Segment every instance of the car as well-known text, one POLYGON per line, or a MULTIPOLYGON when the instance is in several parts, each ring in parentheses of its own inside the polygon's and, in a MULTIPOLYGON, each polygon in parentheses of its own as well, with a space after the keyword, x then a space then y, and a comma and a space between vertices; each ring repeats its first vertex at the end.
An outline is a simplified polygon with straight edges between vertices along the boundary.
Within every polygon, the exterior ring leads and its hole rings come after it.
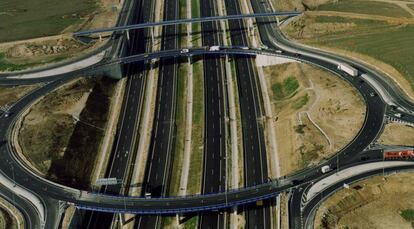
POLYGON ((149 192, 145 192, 145 197, 146 199, 150 199, 151 197, 151 193, 149 192))
POLYGON ((219 51, 220 50, 220 46, 211 46, 209 49, 209 51, 219 51))
POLYGON ((324 174, 332 170, 330 166, 328 165, 323 166, 321 168, 321 172, 324 174))
POLYGON ((185 48, 186 49, 183 49, 179 52, 182 54, 190 52, 189 51, 189 49, 185 48))

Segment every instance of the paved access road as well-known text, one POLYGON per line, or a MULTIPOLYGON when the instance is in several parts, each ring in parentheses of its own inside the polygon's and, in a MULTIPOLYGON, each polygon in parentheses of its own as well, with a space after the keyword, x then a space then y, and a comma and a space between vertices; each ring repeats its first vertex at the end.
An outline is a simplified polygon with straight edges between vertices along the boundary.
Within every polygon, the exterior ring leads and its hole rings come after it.
MULTIPOLYGON (((146 213, 165 214, 167 213, 199 211, 215 208, 222 208, 257 200, 254 198, 268 198, 275 195, 282 190, 286 190, 292 187, 294 183, 298 183, 307 182, 313 179, 320 177, 319 167, 311 168, 300 172, 291 176, 287 179, 283 179, 278 183, 273 182, 252 188, 247 188, 239 191, 205 196, 197 196, 182 198, 149 199, 129 198, 124 198, 99 195, 83 192, 52 184, 30 173, 17 162, 7 144, 3 144, 0 148, 3 160, 0 160, 0 167, 3 173, 10 177, 14 177, 17 185, 21 185, 30 190, 40 194, 43 199, 57 199, 78 204, 78 206, 83 206, 97 210, 118 211, 128 211, 136 213, 146 213), (16 163, 14 169, 9 168, 10 162, 16 163)), ((299 55, 286 52, 286 56, 299 59, 323 67, 336 73, 355 86, 360 92, 367 104, 367 109, 364 127, 350 144, 339 152, 339 155, 322 164, 341 165, 335 162, 346 163, 354 160, 358 153, 364 150, 372 141, 382 128, 386 106, 380 97, 369 95, 376 90, 364 81, 358 78, 354 78, 344 75, 336 70, 336 66, 332 63, 326 62, 313 56, 299 55)), ((12 107, 10 116, 0 118, 0 137, 5 140, 7 136, 7 131, 15 118, 19 115, 21 111, 35 99, 47 92, 53 87, 62 82, 56 82, 56 85, 51 84, 44 87, 26 98, 21 100, 12 107)), ((277 46, 272 37, 277 35, 268 36, 273 29, 261 33, 261 35, 268 38, 273 44, 277 46)), ((48 222, 56 222, 52 216, 48 216, 48 222)), ((47 214, 54 213, 50 209, 47 214)))
MULTIPOLYGON (((319 50, 315 50, 293 43, 286 39, 280 31, 270 19, 258 19, 260 33, 263 43, 269 47, 284 50, 286 55, 298 58, 303 61, 320 66, 334 72, 357 88, 365 100, 367 107, 366 115, 363 128, 359 132, 357 136, 342 150, 324 164, 328 164, 335 169, 342 164, 346 165, 354 161, 361 162, 362 158, 369 158, 373 156, 366 156, 362 157, 357 154, 364 151, 376 138, 381 131, 384 124, 386 111, 389 110, 391 115, 401 111, 406 113, 401 120, 405 121, 409 121, 413 120, 412 113, 414 107, 412 103, 408 102, 405 97, 401 95, 399 90, 380 73, 367 67, 362 64, 347 58, 337 56, 333 54, 329 54, 319 50), (353 78, 342 73, 336 70, 337 65, 333 62, 346 62, 357 68, 360 74, 369 74, 375 78, 380 87, 382 87, 390 98, 383 98, 379 96, 377 92, 382 90, 377 88, 371 83, 360 77, 353 78), (385 103, 390 100, 395 106, 390 109, 390 104, 385 103)), ((290 211, 290 216, 291 226, 295 228, 302 228, 304 214, 301 211, 301 206, 298 202, 301 198, 303 192, 303 188, 294 190, 290 211)), ((307 182, 316 179, 322 175, 317 169, 312 173, 298 173, 296 181, 307 182)), ((267 12, 270 8, 268 2, 253 1, 252 5, 256 12, 267 12)), ((312 209, 316 203, 309 205, 308 209, 312 209)), ((326 190, 328 192, 333 190, 326 190)))

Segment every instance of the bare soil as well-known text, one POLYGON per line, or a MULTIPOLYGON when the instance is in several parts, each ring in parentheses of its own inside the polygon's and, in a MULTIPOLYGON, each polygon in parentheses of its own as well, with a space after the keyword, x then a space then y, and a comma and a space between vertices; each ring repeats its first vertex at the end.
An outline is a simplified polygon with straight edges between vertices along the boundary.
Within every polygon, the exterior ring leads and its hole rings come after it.
POLYGON ((383 132, 378 140, 378 143, 388 145, 397 145, 414 146, 414 128, 403 124, 395 123, 390 123, 385 126, 385 127, 383 132))
POLYGON ((318 6, 326 3, 332 0, 281 0, 283 1, 277 0, 272 0, 272 3, 276 11, 302 11, 311 9, 315 9, 318 6))
POLYGON ((15 102, 29 92, 37 87, 36 85, 32 85, 28 86, 11 86, 13 87, 5 86, 0 86, 0 106, 3 106, 10 105, 15 102))
POLYGON ((66 185, 79 188, 89 188, 91 175, 104 133, 108 117, 110 98, 113 93, 114 82, 106 78, 84 78, 69 83, 49 94, 42 99, 30 109, 29 113, 23 118, 23 124, 19 132, 18 139, 24 155, 34 168, 47 178, 66 185))
POLYGON ((316 214, 315 221, 315 228, 329 229, 338 228, 345 228, 354 229, 361 228, 384 229, 394 228, 403 229, 412 229, 412 224, 399 215, 401 211, 414 208, 414 198, 411 197, 414 190, 414 181, 412 173, 397 173, 399 174, 388 175, 385 179, 381 176, 373 177, 354 184, 350 185, 350 189, 343 189, 337 192, 326 200, 319 208, 316 214))
POLYGON ((308 65, 297 63, 289 63, 280 65, 265 67, 264 71, 272 104, 274 123, 278 144, 281 169, 281 175, 285 175, 315 163, 331 155, 339 149, 346 145, 356 134, 361 126, 364 119, 365 106, 357 91, 347 83, 335 76, 322 70, 308 65), (273 94, 271 87, 277 82, 281 82, 288 77, 295 77, 298 81, 300 86, 295 93, 291 96, 282 100, 275 100, 273 94), (305 96, 308 98, 307 102, 301 101, 305 96))
MULTIPOLYGON (((349 46, 358 41, 358 36, 368 36, 373 33, 379 33, 385 37, 389 36, 387 28, 393 28, 397 31, 401 32, 407 26, 414 24, 414 19, 410 18, 397 18, 378 15, 359 14, 344 12, 318 11, 307 11, 303 16, 299 17, 288 25, 284 27, 283 31, 290 39, 337 54, 354 58, 378 70, 383 72, 391 79, 414 101, 414 92, 411 79, 409 77, 409 71, 398 69, 401 65, 405 70, 410 66, 403 65, 403 60, 411 57, 406 53, 401 59, 401 55, 397 55, 392 61, 386 61, 380 56, 363 52, 360 50, 347 49, 346 46, 342 47, 331 45, 338 43, 341 38, 348 37, 356 37, 354 41, 349 41, 349 46), (331 18, 331 22, 316 20, 325 17, 331 18)), ((397 50, 401 49, 395 44, 400 44, 402 42, 388 43, 397 50)))
POLYGON ((89 52, 103 44, 105 40, 97 40, 88 44, 84 44, 72 39, 70 33, 81 30, 85 30, 95 28, 101 28, 114 26, 116 23, 118 15, 122 7, 118 0, 100 0, 98 4, 99 6, 94 12, 84 18, 82 23, 75 24, 68 27, 58 35, 32 39, 15 41, 0 44, 0 57, 4 54, 4 59, 0 58, 0 61, 11 66, 7 69, 3 69, 3 71, 13 71, 25 69, 47 64, 61 61, 65 59, 72 58, 89 52))

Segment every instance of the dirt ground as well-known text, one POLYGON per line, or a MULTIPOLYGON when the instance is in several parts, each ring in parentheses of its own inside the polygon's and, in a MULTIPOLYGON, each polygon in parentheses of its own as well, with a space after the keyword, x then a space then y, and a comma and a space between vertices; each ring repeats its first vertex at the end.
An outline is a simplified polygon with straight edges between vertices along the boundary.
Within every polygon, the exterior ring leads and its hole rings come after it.
POLYGON ((79 113, 85 107, 85 103, 92 87, 92 82, 83 79, 72 82, 60 88, 46 96, 30 109, 29 113, 24 118, 23 125, 19 134, 19 141, 24 154, 41 173, 45 174, 49 171, 53 157, 61 157, 69 141, 76 124, 74 117, 79 117, 79 113))
POLYGON ((380 58, 370 55, 364 54, 355 50, 348 50, 341 48, 326 45, 329 40, 322 40, 328 37, 338 35, 338 37, 329 38, 332 40, 338 39, 342 36, 351 36, 357 34, 368 34, 382 29, 381 23, 398 28, 414 23, 413 18, 399 18, 376 15, 361 14, 345 12, 317 11, 307 11, 303 16, 299 17, 283 28, 283 31, 287 37, 297 42, 305 44, 337 54, 354 58, 378 70, 383 72, 391 79, 414 101, 414 91, 404 71, 400 72, 392 62, 380 60, 380 58), (364 25, 353 22, 349 23, 342 22, 342 18, 352 20, 356 19, 377 21, 374 23, 368 23, 364 25), (332 16, 332 22, 318 22, 317 17, 332 16))
POLYGON ((18 209, 15 208, 12 203, 2 198, 0 198, 0 229, 15 229, 22 228, 24 225, 24 221, 21 214, 18 209))
MULTIPOLYGON (((99 9, 92 15, 88 18, 85 23, 81 25, 81 28, 75 28, 78 29, 87 29, 98 28, 111 27, 115 25, 117 20, 117 18, 121 10, 122 6, 120 3, 120 0, 99 0, 99 9)), ((70 27, 65 30, 65 32, 73 29, 75 29, 70 27)))
POLYGON ((107 40, 103 39, 94 41, 88 44, 81 43, 73 39, 70 34, 75 31, 84 30, 95 28, 101 28, 114 26, 116 23, 118 15, 122 7, 117 0, 100 0, 98 9, 90 15, 86 17, 83 23, 70 26, 63 31, 61 35, 51 36, 20 41, 10 42, 0 44, 0 54, 4 54, 4 60, 0 60, 11 66, 7 69, 2 69, 2 71, 13 71, 20 70, 60 61, 66 59, 75 57, 90 51, 102 45, 107 40))
POLYGON ((385 126, 385 127, 383 132, 377 142, 381 144, 390 145, 397 145, 414 146, 414 127, 411 127, 403 124, 395 123, 390 123, 385 126))
POLYGON ((11 86, 13 87, 5 86, 0 86, 0 107, 9 105, 15 102, 29 92, 37 87, 36 85, 31 85, 29 86, 11 86))
POLYGON ((401 211, 409 209, 414 209, 414 198, 411 197, 414 190, 414 181, 412 173, 400 173, 387 176, 384 180, 382 176, 376 176, 360 182, 350 185, 350 189, 343 189, 339 191, 322 203, 317 212, 315 219, 315 228, 343 228, 354 229, 361 228, 384 229, 394 228, 403 229, 412 229, 412 222, 408 222, 404 218, 400 216, 401 211))
POLYGON ((57 182, 74 187, 81 188, 88 188, 90 184, 90 180, 95 163, 105 131, 108 119, 110 102, 113 91, 114 81, 107 78, 83 78, 67 84, 44 97, 38 103, 33 106, 23 118, 23 122, 18 134, 19 144, 23 152, 25 158, 42 175, 57 182))
POLYGON ((356 134, 362 125, 365 113, 365 106, 357 91, 344 81, 331 74, 311 66, 299 63, 290 63, 286 64, 265 67, 264 72, 268 85, 269 95, 271 98, 273 112, 274 126, 276 132, 281 169, 281 175, 285 175, 307 166, 318 162, 322 159, 331 155, 350 141, 356 134), (293 76, 299 81, 299 88, 290 96, 281 100, 275 100, 273 97, 272 85, 285 79, 293 76), (308 100, 301 100, 306 97, 308 100))
POLYGON ((302 11, 310 9, 313 9, 322 4, 329 2, 331 0, 281 0, 272 0, 272 3, 275 9, 275 10, 282 11, 291 11, 293 10, 298 11, 302 11))

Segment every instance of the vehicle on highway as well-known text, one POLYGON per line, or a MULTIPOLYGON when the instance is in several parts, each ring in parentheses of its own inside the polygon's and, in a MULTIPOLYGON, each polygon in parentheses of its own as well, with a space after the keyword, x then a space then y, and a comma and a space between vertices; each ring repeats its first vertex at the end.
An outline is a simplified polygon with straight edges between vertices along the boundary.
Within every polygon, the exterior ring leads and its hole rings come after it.
POLYGON ((209 49, 209 51, 219 51, 220 50, 220 46, 211 46, 209 49))
POLYGON ((321 172, 324 174, 332 170, 330 166, 328 165, 324 165, 326 166, 321 167, 321 172))
POLYGON ((399 150, 395 151, 384 151, 384 158, 385 160, 400 159, 414 159, 414 151, 412 150, 399 150))
POLYGON ((190 50, 186 48, 182 49, 180 52, 181 54, 188 53, 189 53, 190 50))
POLYGON ((342 71, 354 77, 358 76, 358 70, 349 65, 345 63, 340 63, 337 67, 337 69, 342 71))
POLYGON ((145 197, 146 199, 150 199, 151 197, 151 193, 149 192, 145 192, 145 197))

